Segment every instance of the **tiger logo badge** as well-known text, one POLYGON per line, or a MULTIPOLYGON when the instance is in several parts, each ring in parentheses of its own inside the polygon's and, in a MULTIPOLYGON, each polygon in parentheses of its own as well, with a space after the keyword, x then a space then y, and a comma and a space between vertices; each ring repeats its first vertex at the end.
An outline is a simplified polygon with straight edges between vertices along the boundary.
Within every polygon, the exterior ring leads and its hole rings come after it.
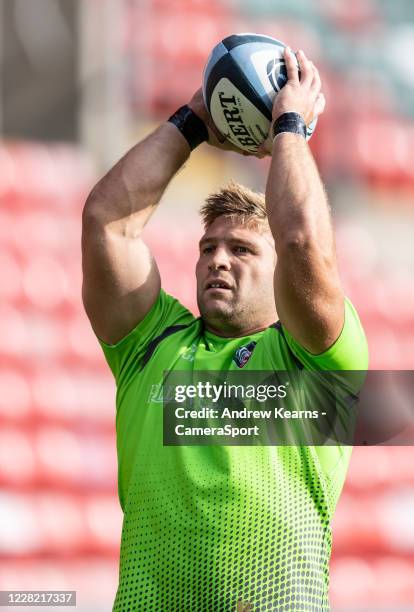
POLYGON ((239 348, 235 351, 233 359, 236 364, 239 368, 243 368, 246 364, 250 358, 257 343, 253 341, 247 345, 239 348))

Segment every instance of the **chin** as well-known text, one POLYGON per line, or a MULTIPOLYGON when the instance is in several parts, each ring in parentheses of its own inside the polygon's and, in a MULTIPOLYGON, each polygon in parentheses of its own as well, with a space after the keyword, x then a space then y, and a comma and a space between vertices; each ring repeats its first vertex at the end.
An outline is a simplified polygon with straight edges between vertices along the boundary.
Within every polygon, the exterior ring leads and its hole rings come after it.
POLYGON ((221 300, 209 300, 206 302, 199 302, 198 305, 201 315, 205 322, 209 323, 209 322, 217 324, 221 321, 226 321, 231 320, 234 315, 234 310, 231 305, 221 300))

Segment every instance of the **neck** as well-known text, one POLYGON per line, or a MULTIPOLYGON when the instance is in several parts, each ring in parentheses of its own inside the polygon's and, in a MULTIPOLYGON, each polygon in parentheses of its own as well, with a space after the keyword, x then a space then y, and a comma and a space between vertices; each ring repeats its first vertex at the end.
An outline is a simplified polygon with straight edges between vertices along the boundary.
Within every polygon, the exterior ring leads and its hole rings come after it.
POLYGON ((217 328, 210 324, 205 321, 204 322, 206 330, 220 337, 227 338, 236 338, 243 337, 255 334, 268 328, 277 319, 273 319, 266 323, 259 325, 250 327, 246 327, 242 329, 231 329, 217 328))

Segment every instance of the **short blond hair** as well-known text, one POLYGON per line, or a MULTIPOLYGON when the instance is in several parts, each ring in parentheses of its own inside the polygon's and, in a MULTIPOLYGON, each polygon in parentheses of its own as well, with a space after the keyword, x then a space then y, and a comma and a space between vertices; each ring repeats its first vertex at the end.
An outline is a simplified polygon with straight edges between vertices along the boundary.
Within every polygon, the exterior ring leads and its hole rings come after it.
POLYGON ((246 187, 233 181, 231 181, 228 185, 217 192, 210 194, 201 208, 200 214, 206 231, 216 219, 221 216, 232 219, 237 222, 250 228, 261 231, 265 231, 269 229, 268 221, 265 203, 265 196, 261 193, 257 193, 246 187))

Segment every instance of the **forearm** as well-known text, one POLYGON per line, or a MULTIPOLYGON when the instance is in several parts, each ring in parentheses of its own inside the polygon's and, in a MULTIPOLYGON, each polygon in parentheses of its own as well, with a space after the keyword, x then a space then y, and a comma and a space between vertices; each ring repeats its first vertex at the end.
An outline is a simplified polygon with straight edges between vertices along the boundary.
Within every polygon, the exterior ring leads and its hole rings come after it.
POLYGON ((299 257, 305 257, 308 250, 313 248, 318 250, 327 258, 335 258, 334 240, 330 212, 325 191, 314 160, 307 143, 301 136, 289 133, 278 134, 274 145, 270 169, 266 189, 266 203, 271 230, 275 240, 276 251, 281 254, 284 249, 290 249, 299 257))
POLYGON ((306 142, 302 136, 289 133, 283 133, 276 137, 266 191, 266 202, 271 230, 274 236, 277 259, 274 282, 276 307, 280 319, 297 341, 314 354, 322 352, 334 342, 342 329, 344 308, 342 290, 337 268, 333 230, 328 202, 316 165, 306 142))
POLYGON ((333 229, 327 197, 314 160, 303 134, 303 122, 308 126, 314 117, 323 112, 325 105, 319 72, 302 51, 297 54, 301 72, 289 48, 284 53, 288 81, 276 97, 272 112, 274 123, 271 133, 277 134, 271 147, 272 157, 266 190, 266 203, 271 230, 273 234, 277 256, 274 283, 276 309, 282 323, 301 345, 314 354, 322 353, 335 342, 341 331, 344 319, 344 300, 336 263, 333 229), (288 122, 284 113, 293 113, 288 122), (300 132, 292 134, 291 129, 300 132))
POLYGON ((94 187, 85 204, 84 217, 90 217, 97 218, 106 225, 110 224, 112 229, 134 236, 139 235, 148 220, 153 213, 166 188, 171 180, 188 158, 190 153, 190 148, 184 137, 175 126, 168 122, 161 125, 147 137, 132 148, 94 187))

